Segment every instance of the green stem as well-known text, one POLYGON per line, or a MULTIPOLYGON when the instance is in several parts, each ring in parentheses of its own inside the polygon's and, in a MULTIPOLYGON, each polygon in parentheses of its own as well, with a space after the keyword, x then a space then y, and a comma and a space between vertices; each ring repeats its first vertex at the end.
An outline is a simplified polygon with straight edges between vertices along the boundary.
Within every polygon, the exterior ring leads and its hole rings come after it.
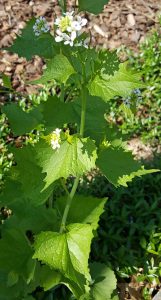
POLYGON ((50 208, 54 207, 53 206, 53 192, 52 192, 48 200, 49 209, 50 208))
POLYGON ((60 98, 61 102, 64 102, 64 98, 65 94, 64 84, 62 82, 61 87, 61 93, 60 98))
POLYGON ((62 177, 61 182, 62 186, 67 195, 69 196, 70 194, 63 179, 62 177))
MULTIPOLYGON (((64 231, 66 224, 66 222, 68 215, 71 204, 77 189, 79 183, 80 175, 76 175, 78 176, 76 177, 71 191, 68 195, 66 206, 64 212, 61 223, 60 229, 60 233, 62 233, 64 231)), ((85 125, 85 121, 86 105, 86 90, 83 89, 82 92, 82 107, 81 118, 80 133, 81 137, 83 137, 85 125)))
POLYGON ((52 291, 49 295, 48 300, 53 300, 53 296, 52 291))
POLYGON ((82 105, 81 118, 80 131, 80 135, 83 137, 85 125, 85 121, 86 109, 86 90, 87 89, 83 88, 82 93, 82 105))
POLYGON ((66 12, 67 11, 66 0, 64 0, 64 12, 66 12))
POLYGON ((66 0, 58 0, 59 5, 61 8, 63 13, 64 12, 65 14, 66 10, 66 0))
POLYGON ((60 234, 61 233, 64 231, 66 223, 67 218, 71 204, 76 191, 79 183, 80 176, 78 174, 75 180, 71 191, 67 199, 67 201, 66 205, 62 219, 60 230, 60 234))

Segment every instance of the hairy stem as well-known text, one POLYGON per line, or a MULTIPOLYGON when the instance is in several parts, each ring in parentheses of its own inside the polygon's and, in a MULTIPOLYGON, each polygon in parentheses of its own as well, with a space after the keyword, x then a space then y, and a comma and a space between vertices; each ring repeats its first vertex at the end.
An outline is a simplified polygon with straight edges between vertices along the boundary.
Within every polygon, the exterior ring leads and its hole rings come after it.
MULTIPOLYGON (((80 175, 76 175, 78 176, 76 177, 71 191, 68 195, 66 206, 64 212, 61 223, 60 229, 60 233, 62 233, 64 231, 66 224, 66 222, 68 215, 71 204, 77 189, 79 183, 80 175)), ((86 105, 86 90, 83 89, 82 94, 82 107, 81 118, 80 133, 81 137, 83 137, 85 125, 85 121, 86 105)))

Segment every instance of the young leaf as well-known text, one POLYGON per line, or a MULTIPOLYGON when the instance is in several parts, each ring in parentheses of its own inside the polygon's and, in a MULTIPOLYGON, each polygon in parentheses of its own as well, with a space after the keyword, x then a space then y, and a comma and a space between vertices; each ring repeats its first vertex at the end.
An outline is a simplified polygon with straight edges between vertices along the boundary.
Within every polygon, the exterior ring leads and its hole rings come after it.
POLYGON ((85 172, 95 167, 96 153, 96 149, 95 145, 93 141, 87 138, 81 139, 73 135, 71 142, 66 141, 62 142, 59 150, 53 150, 50 144, 45 141, 41 141, 36 145, 37 157, 39 164, 42 168, 44 173, 46 173, 45 182, 46 182, 45 189, 56 180, 62 177, 66 178, 70 175, 76 176, 78 174, 82 175, 85 172))
POLYGON ((112 300, 113 298, 113 293, 116 289, 117 280, 116 279, 114 272, 104 264, 98 263, 99 262, 95 262, 90 265, 92 279, 94 280, 94 283, 91 289, 91 294, 94 300, 101 300, 105 299, 108 300, 112 300))
POLYGON ((16 103, 12 103, 8 105, 7 105, 2 108, 2 110, 6 115, 9 120, 10 125, 13 132, 16 136, 18 135, 22 135, 28 133, 35 128, 40 124, 42 120, 42 116, 40 112, 37 108, 32 109, 30 112, 24 112, 20 106, 19 107, 16 103))
POLYGON ((138 72, 137 74, 136 74, 131 71, 127 68, 127 63, 121 63, 120 66, 119 71, 115 72, 113 76, 106 75, 102 74, 102 79, 101 77, 97 75, 91 83, 89 83, 88 88, 91 95, 100 97, 106 102, 115 97, 116 96, 120 96, 125 97, 129 96, 131 92, 133 89, 143 87, 144 85, 140 80, 138 72))
POLYGON ((64 55, 60 54, 58 54, 47 62, 47 66, 41 78, 37 80, 32 82, 32 83, 45 84, 48 82, 55 80, 56 80, 61 83, 65 83, 72 74, 76 72, 75 71, 69 61, 64 55))
MULTIPOLYGON (((95 230, 97 229, 100 216, 103 212, 104 210, 104 206, 107 199, 105 198, 101 199, 95 198, 91 196, 87 197, 79 195, 76 195, 74 198, 72 203, 70 209, 67 220, 68 224, 77 222, 80 223, 91 224, 92 228, 95 230)), ((56 203, 56 207, 58 208, 59 213, 63 214, 66 203, 66 197, 62 197, 57 199, 56 203)))
POLYGON ((33 56, 36 55, 46 58, 52 58, 57 52, 57 46, 53 38, 49 33, 45 34, 40 37, 36 37, 34 31, 33 32, 33 27, 35 23, 35 19, 33 19, 28 22, 27 22, 26 26, 22 31, 22 32, 21 36, 18 36, 11 47, 6 48, 4 49, 10 52, 18 54, 20 57, 24 57, 28 60, 32 59, 33 56))
POLYGON ((108 3, 110 1, 108 0, 87 0, 89 1, 85 0, 79 0, 79 9, 82 11, 86 11, 94 14, 98 14, 102 12, 104 5, 108 3))
POLYGON ((89 280, 90 278, 88 266, 88 261, 90 250, 91 241, 93 237, 92 230, 92 226, 85 224, 72 224, 66 227, 67 231, 66 233, 48 232, 43 232, 39 234, 36 238, 35 245, 34 244, 35 252, 34 257, 48 265, 55 270, 59 271, 63 276, 77 283, 80 287, 80 281, 81 275, 85 276, 89 280))
POLYGON ((98 156, 98 160, 96 162, 97 165, 110 182, 117 187, 120 185, 127 186, 127 182, 132 180, 135 176, 140 176, 149 173, 157 172, 159 170, 144 170, 138 161, 134 160, 131 152, 127 152, 122 148, 115 147, 113 148, 109 147, 101 151, 98 156))

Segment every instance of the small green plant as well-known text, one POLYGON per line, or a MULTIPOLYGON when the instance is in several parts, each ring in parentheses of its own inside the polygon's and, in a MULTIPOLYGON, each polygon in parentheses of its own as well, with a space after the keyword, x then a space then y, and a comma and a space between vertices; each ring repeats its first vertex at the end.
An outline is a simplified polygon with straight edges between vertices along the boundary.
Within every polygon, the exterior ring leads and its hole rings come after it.
MULTIPOLYGON (((11 210, 7 219, 1 221, 0 258, 0 299, 25 300, 52 298, 56 292, 58 285, 65 285, 72 293, 72 298, 81 300, 93 299, 97 300, 108 299, 118 299, 116 288, 116 279, 114 273, 107 265, 94 261, 89 265, 88 263, 92 239, 96 235, 99 219, 104 210, 104 206, 107 198, 82 196, 77 191, 81 176, 97 167, 115 187, 126 186, 133 178, 158 171, 156 169, 146 170, 140 163, 133 159, 132 154, 125 149, 125 144, 108 125, 105 116, 108 105, 108 101, 116 96, 126 97, 133 90, 143 86, 139 75, 130 70, 127 63, 120 63, 116 53, 104 50, 97 51, 90 47, 88 35, 81 31, 88 21, 75 12, 66 12, 66 1, 59 1, 63 13, 61 17, 57 17, 51 30, 43 17, 30 20, 22 33, 7 50, 29 59, 36 55, 43 57, 46 61, 46 68, 41 77, 35 83, 45 85, 49 83, 57 86, 57 92, 39 105, 26 111, 14 102, 2 108, 6 115, 15 136, 24 135, 43 126, 43 133, 37 142, 33 145, 29 144, 16 149, 12 148, 15 163, 6 179, 4 188, 1 194, 1 206, 11 210), (61 183, 65 194, 55 199, 57 183, 61 183), (71 175, 74 179, 72 187, 68 189, 67 180, 71 175)), ((79 11, 83 10, 94 13, 99 13, 108 0, 91 1, 78 0, 79 11)))
POLYGON ((129 62, 131 66, 134 71, 141 72, 142 80, 147 84, 143 88, 140 95, 132 93, 129 97, 124 99, 124 102, 128 104, 132 108, 135 99, 137 102, 137 112, 135 113, 135 117, 132 118, 131 114, 127 110, 123 110, 121 105, 122 101, 121 100, 116 102, 115 103, 111 101, 110 113, 109 116, 112 122, 117 123, 122 132, 131 135, 139 135, 145 142, 149 142, 149 141, 153 144, 157 144, 160 142, 161 124, 160 120, 161 92, 160 84, 161 72, 161 38, 160 29, 156 29, 150 33, 143 43, 140 44, 138 52, 134 52, 128 49, 124 48, 120 48, 119 52, 123 53, 128 56, 129 62), (118 108, 120 105, 120 109, 118 114, 118 108))

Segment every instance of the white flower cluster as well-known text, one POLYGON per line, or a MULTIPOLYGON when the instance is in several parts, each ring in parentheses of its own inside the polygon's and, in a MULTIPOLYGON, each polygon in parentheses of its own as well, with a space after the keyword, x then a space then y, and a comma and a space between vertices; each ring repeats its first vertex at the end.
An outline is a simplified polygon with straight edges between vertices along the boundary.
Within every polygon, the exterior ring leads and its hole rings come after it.
POLYGON ((39 36, 43 33, 47 33, 50 29, 49 25, 48 25, 46 20, 45 18, 41 16, 41 17, 37 19, 33 27, 34 32, 36 36, 39 36))
MULTIPOLYGON (((55 41, 57 42, 61 42, 63 41, 65 45, 68 45, 73 46, 76 39, 80 36, 82 28, 87 24, 87 19, 83 18, 79 16, 74 16, 74 11, 70 12, 68 12, 63 15, 63 16, 56 18, 55 22, 53 23, 57 26, 56 33, 55 41)), ((82 46, 83 44, 83 42, 79 43, 75 43, 76 46, 82 46)))
POLYGON ((51 138, 50 142, 53 149, 55 150, 60 148, 60 144, 61 140, 60 135, 61 129, 57 128, 51 133, 51 138))

